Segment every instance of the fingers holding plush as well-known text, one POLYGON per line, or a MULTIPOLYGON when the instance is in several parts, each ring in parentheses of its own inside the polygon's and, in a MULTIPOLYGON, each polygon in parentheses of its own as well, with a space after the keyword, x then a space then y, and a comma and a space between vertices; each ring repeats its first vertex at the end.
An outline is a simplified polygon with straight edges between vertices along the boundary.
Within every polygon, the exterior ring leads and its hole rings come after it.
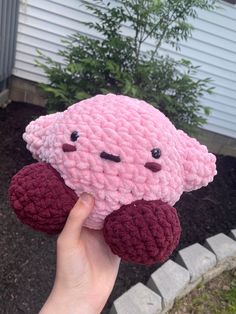
POLYGON ((94 200, 93 196, 87 193, 82 193, 79 199, 74 206, 70 212, 63 230, 60 235, 60 238, 63 238, 63 241, 73 245, 75 243, 80 240, 79 239, 80 233, 82 229, 84 223, 86 219, 89 215, 94 206, 94 200))

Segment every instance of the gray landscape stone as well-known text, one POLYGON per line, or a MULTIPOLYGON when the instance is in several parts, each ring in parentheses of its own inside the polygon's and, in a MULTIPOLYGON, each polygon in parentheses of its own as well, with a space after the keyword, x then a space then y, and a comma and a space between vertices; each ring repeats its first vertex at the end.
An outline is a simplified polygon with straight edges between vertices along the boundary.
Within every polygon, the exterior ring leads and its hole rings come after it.
POLYGON ((110 314, 158 314, 162 312, 162 298, 151 290, 141 283, 138 283, 127 291, 127 292, 122 295, 116 300, 114 302, 110 314))
POLYGON ((218 263, 222 263, 228 260, 228 262, 232 262, 233 263, 236 258, 236 241, 235 241, 229 237, 222 233, 220 233, 215 236, 211 237, 206 240, 205 246, 212 251, 216 255, 218 263))
POLYGON ((179 251, 176 260, 178 263, 187 268, 190 274, 190 282, 193 282, 197 280, 202 277, 202 275, 214 267, 215 267, 216 263, 216 256, 210 251, 204 247, 197 243, 190 246, 179 251))
POLYGON ((197 243, 179 251, 175 262, 170 259, 152 274, 147 284, 149 288, 140 283, 131 288, 114 302, 110 314, 163 314, 172 308, 175 300, 183 297, 196 287, 202 282, 207 282, 220 274, 224 271, 229 269, 236 268, 236 229, 231 230, 230 237, 222 233, 207 239, 204 247, 197 243))
POLYGON ((188 284, 190 280, 190 275, 188 270, 176 263, 171 260, 169 260, 164 264, 152 274, 147 284, 149 288, 161 295, 163 299, 163 307, 170 309, 173 305, 175 299, 178 295, 182 294, 188 284))
POLYGON ((203 279, 202 278, 201 276, 200 278, 193 282, 190 282, 182 292, 183 293, 178 294, 180 295, 175 299, 180 299, 185 296, 187 295, 198 286, 200 285, 203 279))
POLYGON ((236 229, 232 229, 234 230, 231 230, 230 234, 231 238, 234 238, 232 239, 236 240, 236 229))

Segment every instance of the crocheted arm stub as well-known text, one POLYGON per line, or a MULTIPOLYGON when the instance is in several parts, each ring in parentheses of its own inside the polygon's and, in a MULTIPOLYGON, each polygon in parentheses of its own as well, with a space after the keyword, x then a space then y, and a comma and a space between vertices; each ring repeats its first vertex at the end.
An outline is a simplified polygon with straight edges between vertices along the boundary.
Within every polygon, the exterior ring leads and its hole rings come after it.
POLYGON ((60 111, 56 113, 40 117, 35 120, 36 121, 31 121, 27 126, 23 135, 23 138, 27 144, 27 149, 31 151, 33 158, 40 161, 41 160, 40 151, 42 147, 45 142, 47 137, 50 133, 50 127, 54 124, 55 124, 57 120, 61 115, 60 111))
POLYGON ((180 147, 179 151, 182 156, 183 160, 184 176, 184 191, 190 191, 195 190, 204 186, 208 185, 208 183, 213 181, 214 176, 217 174, 216 167, 216 158, 213 154, 209 153, 206 146, 202 145, 194 138, 189 137, 186 133, 181 130, 178 130, 178 134, 180 142, 180 147))

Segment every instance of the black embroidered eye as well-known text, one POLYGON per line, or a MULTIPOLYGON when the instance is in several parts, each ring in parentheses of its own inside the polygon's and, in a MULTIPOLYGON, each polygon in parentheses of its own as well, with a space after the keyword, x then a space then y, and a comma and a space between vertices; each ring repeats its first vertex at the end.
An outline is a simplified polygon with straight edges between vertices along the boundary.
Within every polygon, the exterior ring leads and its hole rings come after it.
POLYGON ((72 142, 75 142, 79 137, 79 135, 77 131, 73 131, 71 134, 70 138, 72 142))
POLYGON ((151 151, 153 158, 157 159, 160 158, 161 154, 161 150, 159 148, 155 148, 151 151))

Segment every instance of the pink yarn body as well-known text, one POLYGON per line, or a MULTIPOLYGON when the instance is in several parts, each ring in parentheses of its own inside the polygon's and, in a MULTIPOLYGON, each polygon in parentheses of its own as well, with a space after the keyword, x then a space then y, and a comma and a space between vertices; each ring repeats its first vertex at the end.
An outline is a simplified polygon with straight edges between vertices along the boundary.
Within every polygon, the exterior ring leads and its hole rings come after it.
POLYGON ((210 183, 216 173, 215 156, 207 152, 207 148, 194 139, 190 137, 182 131, 176 129, 169 119, 158 110, 145 102, 125 96, 109 94, 96 96, 73 105, 63 112, 41 117, 29 124, 23 136, 28 148, 36 159, 48 163, 60 173, 66 185, 75 191, 78 196, 83 192, 87 192, 93 194, 96 200, 94 209, 86 221, 85 226, 95 229, 102 229, 105 217, 122 206, 137 200, 161 200, 172 206, 178 200, 183 192, 197 189, 210 183), (120 162, 116 162, 99 157, 102 151, 120 157, 120 162), (161 165, 161 171, 154 172, 144 166, 149 162, 155 162, 161 165), (154 148, 161 149, 161 157, 155 160, 151 152, 154 148), (71 135, 76 130, 79 136, 75 141, 71 141, 71 135))

